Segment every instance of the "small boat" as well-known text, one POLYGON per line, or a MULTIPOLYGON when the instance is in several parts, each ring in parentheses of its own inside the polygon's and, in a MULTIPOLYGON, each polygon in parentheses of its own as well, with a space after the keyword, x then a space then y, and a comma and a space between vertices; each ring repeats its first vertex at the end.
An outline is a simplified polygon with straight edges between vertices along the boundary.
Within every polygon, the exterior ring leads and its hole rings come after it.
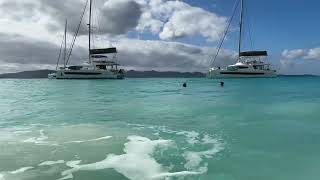
MULTIPOLYGON (((71 55, 72 49, 76 39, 77 33, 74 36, 72 44, 69 52, 67 52, 67 47, 66 43, 67 39, 67 20, 65 27, 65 33, 63 41, 64 43, 64 50, 63 54, 64 64, 62 67, 59 67, 59 63, 61 55, 62 46, 61 46, 58 60, 57 64, 56 73, 49 74, 48 77, 50 79, 125 79, 125 69, 119 69, 120 64, 117 63, 117 51, 116 47, 105 48, 97 49, 91 49, 91 44, 92 24, 91 26, 92 18, 92 0, 90 0, 89 21, 88 25, 89 29, 88 34, 89 32, 89 56, 88 61, 80 65, 68 66, 69 59, 71 55)), ((81 17, 80 23, 82 22, 84 11, 81 17)), ((77 27, 80 28, 80 25, 77 27)))
MULTIPOLYGON (((265 63, 265 60, 268 55, 267 51, 247 51, 245 52, 241 51, 242 39, 244 8, 244 0, 241 0, 240 25, 239 49, 238 56, 238 60, 236 64, 230 65, 225 69, 218 67, 211 67, 208 72, 207 77, 210 79, 235 78, 270 78, 277 77, 276 71, 271 69, 271 64, 265 63)), ((220 49, 218 49, 216 57, 217 57, 220 49)), ((221 42, 223 43, 224 38, 221 42)))

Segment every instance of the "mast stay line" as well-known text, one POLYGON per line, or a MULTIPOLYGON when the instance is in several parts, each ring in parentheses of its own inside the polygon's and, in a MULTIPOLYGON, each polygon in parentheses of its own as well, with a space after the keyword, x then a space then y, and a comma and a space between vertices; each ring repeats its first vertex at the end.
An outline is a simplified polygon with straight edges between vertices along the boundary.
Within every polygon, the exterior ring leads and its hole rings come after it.
POLYGON ((241 0, 238 0, 234 6, 232 15, 229 20, 228 25, 225 30, 223 36, 220 41, 218 46, 217 51, 211 63, 211 69, 214 65, 214 61, 215 62, 219 54, 225 39, 227 34, 228 34, 231 24, 236 12, 237 7, 238 7, 241 0))
POLYGON ((69 62, 70 58, 72 54, 73 48, 75 43, 81 27, 81 24, 83 20, 87 7, 88 3, 89 0, 87 0, 84 8, 80 18, 80 21, 76 29, 76 31, 73 37, 73 40, 72 41, 70 50, 68 56, 66 63, 66 66, 69 62))
POLYGON ((240 56, 242 43, 243 37, 243 21, 244 11, 243 13, 244 9, 244 0, 241 0, 241 5, 240 20, 240 28, 239 43, 239 51, 238 49, 239 57, 238 62, 240 62, 240 56))

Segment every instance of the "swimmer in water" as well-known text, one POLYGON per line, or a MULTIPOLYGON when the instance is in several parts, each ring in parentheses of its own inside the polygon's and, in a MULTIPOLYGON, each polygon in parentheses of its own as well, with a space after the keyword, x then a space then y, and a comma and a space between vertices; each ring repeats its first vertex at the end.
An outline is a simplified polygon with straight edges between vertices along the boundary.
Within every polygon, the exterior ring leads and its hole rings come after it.
POLYGON ((183 83, 183 87, 187 87, 187 83, 183 83))

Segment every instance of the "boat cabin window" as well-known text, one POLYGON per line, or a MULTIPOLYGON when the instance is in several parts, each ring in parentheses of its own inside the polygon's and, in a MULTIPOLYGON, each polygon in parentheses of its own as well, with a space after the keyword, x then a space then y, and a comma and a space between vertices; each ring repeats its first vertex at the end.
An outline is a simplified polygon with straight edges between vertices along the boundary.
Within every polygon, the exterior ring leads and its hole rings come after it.
POLYGON ((264 66, 260 65, 258 66, 252 66, 255 68, 253 69, 264 70, 264 66))
POLYGON ((100 69, 106 70, 106 66, 104 65, 96 65, 97 68, 100 69))
POLYGON ((68 69, 73 70, 80 70, 84 67, 80 66, 69 66, 68 69))
POLYGON ((246 66, 239 66, 236 68, 241 69, 248 69, 248 67, 246 66))

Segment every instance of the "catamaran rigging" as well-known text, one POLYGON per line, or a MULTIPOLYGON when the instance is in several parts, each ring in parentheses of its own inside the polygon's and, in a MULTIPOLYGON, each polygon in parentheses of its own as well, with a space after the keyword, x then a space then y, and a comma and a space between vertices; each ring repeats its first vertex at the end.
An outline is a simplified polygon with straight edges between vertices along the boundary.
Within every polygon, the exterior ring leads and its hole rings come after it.
POLYGON ((262 77, 266 78, 267 77, 276 77, 276 71, 271 69, 269 64, 264 63, 262 60, 263 57, 267 57, 268 55, 267 51, 252 51, 242 52, 243 34, 244 26, 244 9, 245 7, 244 0, 238 0, 235 5, 232 16, 230 18, 229 23, 222 38, 220 42, 215 56, 212 62, 211 67, 208 73, 207 77, 211 79, 228 78, 246 78, 250 77, 251 78, 262 77), (223 43, 229 30, 230 26, 236 10, 239 5, 240 2, 240 22, 239 26, 240 26, 238 46, 238 56, 237 63, 233 65, 229 65, 226 69, 221 69, 219 66, 218 68, 214 67, 214 63, 216 60, 221 49, 223 43))
MULTIPOLYGON (((64 59, 64 63, 63 67, 57 68, 57 72, 53 74, 48 75, 49 78, 64 79, 124 79, 124 69, 118 69, 119 65, 116 58, 117 50, 115 47, 107 48, 93 49, 91 44, 92 40, 92 13, 93 9, 92 5, 94 0, 87 0, 83 11, 81 15, 80 22, 78 25, 72 41, 69 53, 67 53, 66 43, 67 39, 67 20, 65 25, 64 46, 64 53, 63 51, 64 59), (84 16, 84 15, 89 2, 89 10, 88 31, 88 61, 82 65, 68 66, 74 45, 76 41, 84 16), (109 61, 109 54, 114 54, 112 59, 109 61)), ((58 65, 60 60, 61 52, 61 48, 60 51, 58 61, 58 65)))

